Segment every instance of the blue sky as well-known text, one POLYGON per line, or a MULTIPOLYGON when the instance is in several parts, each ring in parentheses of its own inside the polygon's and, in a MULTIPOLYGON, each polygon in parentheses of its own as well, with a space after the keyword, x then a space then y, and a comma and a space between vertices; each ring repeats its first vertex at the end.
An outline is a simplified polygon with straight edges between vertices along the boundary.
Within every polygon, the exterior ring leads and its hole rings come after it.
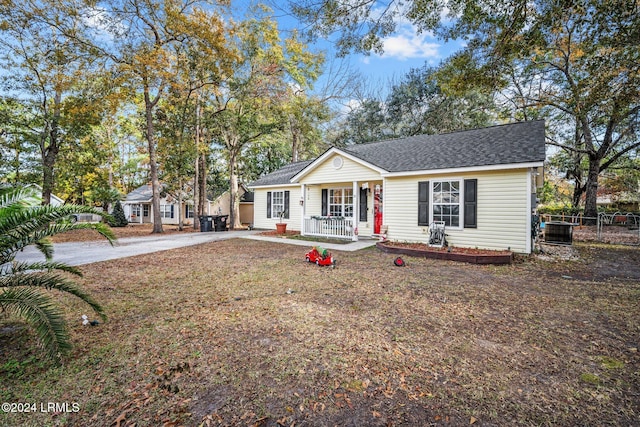
MULTIPOLYGON (((361 74, 371 89, 375 88, 383 91, 387 88, 389 80, 398 80, 411 69, 421 67, 426 63, 436 66, 454 52, 460 49, 464 45, 459 41, 450 41, 446 43, 436 38, 430 33, 419 34, 409 22, 399 21, 395 33, 383 40, 384 53, 379 55, 374 53, 368 55, 360 54, 352 54, 343 59, 342 71, 347 64, 353 70, 361 74)), ((304 25, 291 16, 286 9, 287 1, 277 0, 265 0, 274 11, 274 15, 280 23, 281 30, 285 30, 294 28, 301 29, 304 25)), ((329 63, 336 58, 336 51, 333 46, 332 40, 317 40, 312 49, 325 51, 329 63)), ((236 0, 231 6, 241 9, 248 6, 253 1, 249 0, 236 0)), ((317 83, 316 87, 322 86, 322 80, 317 83)))

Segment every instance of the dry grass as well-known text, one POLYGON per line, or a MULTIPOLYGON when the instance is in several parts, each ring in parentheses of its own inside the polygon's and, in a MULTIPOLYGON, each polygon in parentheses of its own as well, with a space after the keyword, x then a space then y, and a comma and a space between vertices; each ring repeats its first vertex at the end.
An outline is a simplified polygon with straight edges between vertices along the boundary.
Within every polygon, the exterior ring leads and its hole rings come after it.
POLYGON ((573 261, 520 260, 511 266, 480 266, 407 257, 404 269, 392 266, 393 257, 373 249, 352 253, 335 252, 339 262, 335 270, 304 263, 305 248, 257 241, 231 240, 184 249, 83 266, 86 287, 106 306, 110 321, 95 327, 82 327, 80 317, 87 308, 66 299, 75 349, 62 367, 52 368, 39 362, 27 335, 8 324, 0 335, 0 401, 18 402, 79 402, 79 413, 0 414, 0 425, 142 426, 153 425, 381 425, 633 425, 640 415, 640 358, 637 351, 640 334, 640 251, 631 248, 578 245, 573 261))
MULTIPOLYGON (((92 230, 74 230, 53 236, 51 240, 56 243, 68 242, 91 241, 96 241, 105 240, 98 233, 92 230)), ((140 237, 150 236, 152 232, 152 224, 130 224, 124 227, 115 227, 111 228, 117 238, 140 237)), ((184 233, 194 232, 199 230, 194 230, 192 225, 184 225, 183 230, 179 230, 177 225, 163 225, 163 231, 165 234, 184 233)))

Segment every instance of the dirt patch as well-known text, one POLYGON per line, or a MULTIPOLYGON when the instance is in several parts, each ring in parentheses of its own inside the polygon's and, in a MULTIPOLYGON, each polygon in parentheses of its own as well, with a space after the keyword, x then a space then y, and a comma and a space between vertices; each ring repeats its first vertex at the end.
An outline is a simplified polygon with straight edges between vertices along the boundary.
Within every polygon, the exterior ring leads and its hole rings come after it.
POLYGON ((572 259, 522 257, 511 265, 491 267, 413 257, 404 269, 392 266, 395 256, 371 249, 354 252, 333 251, 339 262, 335 270, 304 262, 305 247, 238 239, 83 266, 84 284, 105 307, 110 320, 94 328, 82 326, 80 316, 89 311, 75 300, 63 297, 75 349, 60 368, 37 363, 39 353, 30 339, 15 339, 22 331, 11 330, 12 340, 0 335, 0 396, 4 402, 78 402, 78 413, 0 414, 0 426, 60 425, 222 425, 227 426, 354 425, 592 425, 626 425, 635 425, 640 408, 639 394, 640 284, 638 249, 576 243, 572 259))

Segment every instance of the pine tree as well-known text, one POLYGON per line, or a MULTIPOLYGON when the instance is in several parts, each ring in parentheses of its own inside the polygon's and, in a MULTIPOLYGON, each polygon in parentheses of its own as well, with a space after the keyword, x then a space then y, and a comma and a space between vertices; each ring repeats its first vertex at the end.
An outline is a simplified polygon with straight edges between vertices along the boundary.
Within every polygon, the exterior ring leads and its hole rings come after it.
POLYGON ((122 206, 119 200, 115 204, 112 214, 112 218, 109 223, 110 226, 115 227, 124 227, 128 225, 128 221, 126 217, 122 206))

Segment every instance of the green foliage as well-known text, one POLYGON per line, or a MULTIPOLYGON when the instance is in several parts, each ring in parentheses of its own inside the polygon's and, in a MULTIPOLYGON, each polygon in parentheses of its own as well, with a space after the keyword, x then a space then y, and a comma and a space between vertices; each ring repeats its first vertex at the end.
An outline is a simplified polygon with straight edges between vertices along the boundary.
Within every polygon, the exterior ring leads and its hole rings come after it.
POLYGON ((436 134, 483 127, 491 124, 497 110, 490 96, 474 89, 469 89, 455 93, 446 93, 440 80, 444 78, 444 70, 426 66, 411 70, 390 88, 390 92, 385 101, 370 98, 362 101, 358 107, 349 112, 346 119, 342 122, 340 131, 333 134, 331 142, 335 145, 348 145, 421 134, 436 134))
POLYGON ((106 318, 102 308, 94 299, 64 273, 80 276, 81 272, 77 268, 52 261, 53 249, 48 237, 74 229, 94 229, 110 241, 114 241, 113 232, 104 224, 74 223, 70 221, 70 215, 77 213, 102 214, 94 209, 83 206, 69 205, 57 206, 43 205, 31 189, 10 189, 0 192, 0 254, 0 311, 17 317, 23 320, 33 328, 40 344, 49 358, 59 360, 71 347, 63 313, 55 303, 51 294, 42 290, 55 290, 72 295, 87 303, 102 319, 106 318), (30 245, 35 245, 45 257, 45 261, 29 263, 15 261, 16 253, 30 245))
POLYGON ((115 203, 111 216, 113 218, 109 221, 109 225, 113 227, 124 227, 128 225, 128 221, 126 217, 122 205, 118 199, 115 203))

